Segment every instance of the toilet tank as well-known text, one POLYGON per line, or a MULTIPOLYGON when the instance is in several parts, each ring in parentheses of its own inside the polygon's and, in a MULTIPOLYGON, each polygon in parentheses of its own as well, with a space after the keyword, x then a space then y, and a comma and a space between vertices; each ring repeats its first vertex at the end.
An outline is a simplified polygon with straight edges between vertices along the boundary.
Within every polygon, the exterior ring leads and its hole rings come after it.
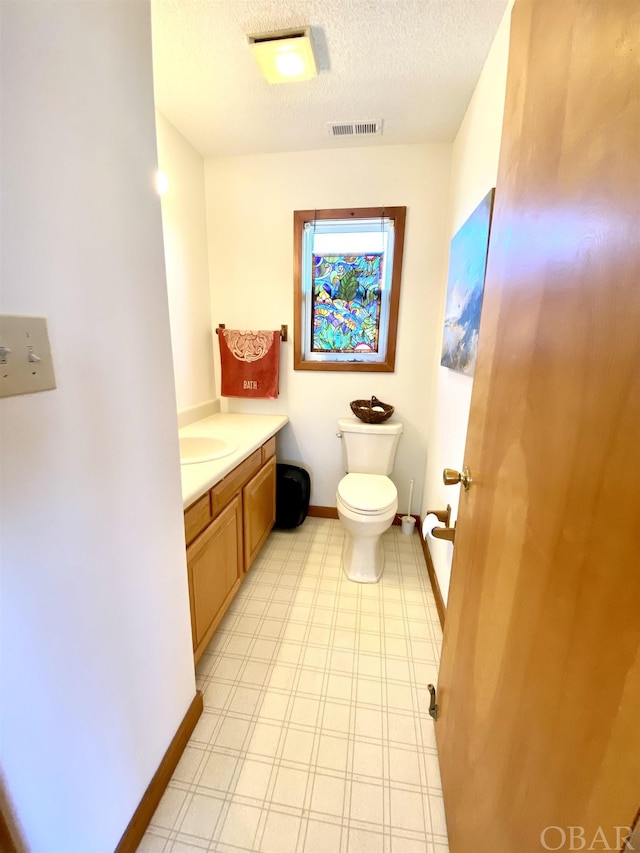
POLYGON ((389 421, 379 424, 368 424, 356 418, 345 418, 338 421, 339 432, 342 442, 344 470, 348 473, 362 473, 387 475, 392 472, 397 447, 402 429, 402 423, 389 421))

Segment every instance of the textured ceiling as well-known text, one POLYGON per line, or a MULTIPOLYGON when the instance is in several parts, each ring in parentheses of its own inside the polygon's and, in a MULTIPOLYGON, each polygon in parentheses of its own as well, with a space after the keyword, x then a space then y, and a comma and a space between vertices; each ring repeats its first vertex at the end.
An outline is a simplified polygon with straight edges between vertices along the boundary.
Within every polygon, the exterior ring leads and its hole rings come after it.
POLYGON ((360 145, 396 144, 451 141, 458 129, 506 5, 506 0, 152 0, 154 71, 157 107, 202 155, 279 152, 360 145), (260 76, 245 36, 249 34, 310 25, 320 76, 307 82, 270 85, 260 76), (385 124, 382 137, 332 138, 326 131, 326 122, 379 119, 385 124))

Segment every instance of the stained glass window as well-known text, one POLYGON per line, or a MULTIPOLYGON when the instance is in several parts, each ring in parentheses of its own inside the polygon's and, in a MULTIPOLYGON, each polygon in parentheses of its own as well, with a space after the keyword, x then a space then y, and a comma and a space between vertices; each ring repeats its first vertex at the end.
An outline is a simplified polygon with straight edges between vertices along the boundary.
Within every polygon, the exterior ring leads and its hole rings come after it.
POLYGON ((299 369, 394 370, 395 333, 397 321, 405 208, 393 208, 388 210, 378 209, 327 211, 297 211, 294 219, 296 244, 301 256, 296 263, 296 303, 294 368, 299 369))
POLYGON ((311 348, 313 352, 379 352, 379 331, 382 290, 381 274, 383 267, 383 253, 356 255, 313 255, 312 316, 311 348))

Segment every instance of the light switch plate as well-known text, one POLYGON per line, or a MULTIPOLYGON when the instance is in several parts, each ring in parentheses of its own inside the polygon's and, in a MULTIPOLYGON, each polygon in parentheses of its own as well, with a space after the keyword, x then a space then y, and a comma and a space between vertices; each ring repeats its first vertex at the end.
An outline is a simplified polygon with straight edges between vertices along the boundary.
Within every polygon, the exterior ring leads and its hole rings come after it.
POLYGON ((15 315, 0 315, 0 398, 55 389, 56 384, 45 317, 39 317, 15 315))

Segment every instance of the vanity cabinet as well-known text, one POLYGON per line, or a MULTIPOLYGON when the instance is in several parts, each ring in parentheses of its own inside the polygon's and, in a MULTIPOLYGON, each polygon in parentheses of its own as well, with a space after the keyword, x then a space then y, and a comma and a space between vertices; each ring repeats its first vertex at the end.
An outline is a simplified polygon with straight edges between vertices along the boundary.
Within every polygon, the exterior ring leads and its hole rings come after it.
POLYGON ((194 656, 197 661, 206 647, 275 522, 275 497, 276 467, 275 436, 244 460, 216 485, 185 510, 184 519, 187 554, 187 564, 194 656))

